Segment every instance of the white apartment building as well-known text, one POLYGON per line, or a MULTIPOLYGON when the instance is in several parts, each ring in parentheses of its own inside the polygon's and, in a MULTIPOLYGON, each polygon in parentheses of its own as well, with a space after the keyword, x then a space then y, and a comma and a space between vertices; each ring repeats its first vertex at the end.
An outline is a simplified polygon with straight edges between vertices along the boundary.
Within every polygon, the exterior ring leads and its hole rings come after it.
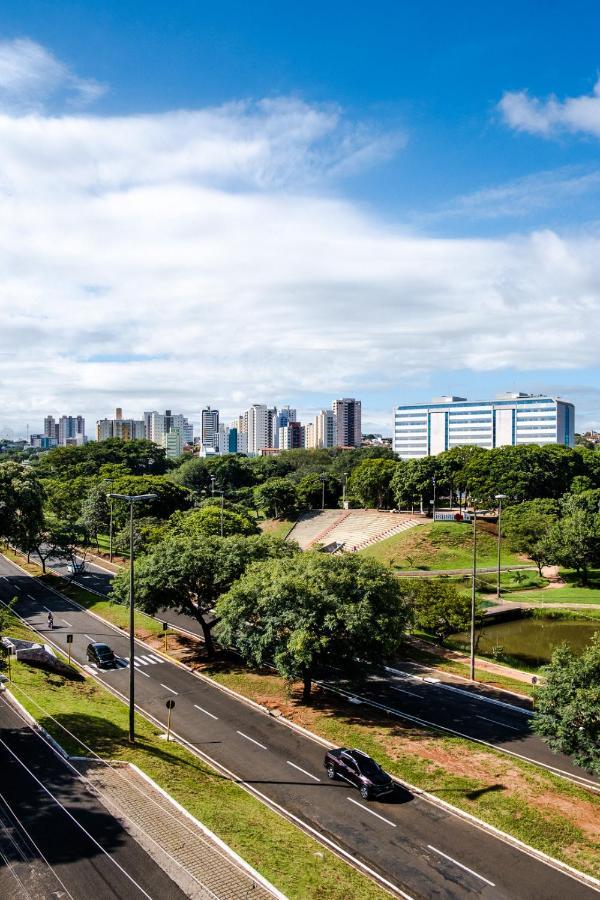
POLYGON ((264 404, 253 404, 240 418, 240 429, 238 433, 238 450, 249 455, 256 455, 262 450, 272 446, 272 436, 274 416, 273 411, 264 404), (242 440, 242 446, 246 449, 240 449, 240 436, 242 440))
POLYGON ((315 417, 314 430, 314 446, 317 448, 331 448, 336 446, 337 436, 337 426, 336 417, 333 410, 324 409, 315 417))
POLYGON ((340 447, 361 447, 362 437, 361 401, 351 398, 345 398, 334 400, 332 406, 333 413, 336 419, 336 435, 335 446, 340 447))
POLYGON ((49 415, 44 418, 44 436, 52 440, 59 446, 76 445, 80 446, 86 443, 87 439, 85 433, 85 421, 84 417, 80 415, 72 416, 63 415, 57 421, 53 416, 49 415))
POLYGON ((575 406, 558 398, 520 393, 505 393, 490 401, 468 401, 464 397, 446 396, 434 399, 433 403, 396 407, 393 446, 396 453, 404 459, 434 455, 456 446, 475 445, 489 449, 501 446, 531 444, 560 444, 572 448, 575 444, 575 406))
POLYGON ((193 443, 193 426, 183 414, 172 414, 171 410, 165 410, 164 414, 156 411, 144 411, 144 419, 145 437, 160 446, 164 446, 164 436, 174 429, 180 429, 184 445, 193 443))
POLYGON ((211 447, 216 450, 220 450, 219 437, 219 410, 212 409, 208 406, 202 410, 201 417, 201 443, 203 447, 211 447))
POLYGON ((304 439, 303 446, 307 449, 315 449, 317 445, 315 436, 316 434, 316 428, 315 423, 307 423, 304 427, 304 439))

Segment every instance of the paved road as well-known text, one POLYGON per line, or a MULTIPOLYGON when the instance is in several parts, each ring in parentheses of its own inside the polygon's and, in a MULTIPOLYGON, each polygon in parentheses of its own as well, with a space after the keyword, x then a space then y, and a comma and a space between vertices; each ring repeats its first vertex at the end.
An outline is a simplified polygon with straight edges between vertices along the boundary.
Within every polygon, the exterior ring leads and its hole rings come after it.
POLYGON ((0 889, 0 896, 14 900, 46 900, 51 897, 92 898, 96 900, 184 900, 185 895, 107 811, 88 789, 83 780, 22 721, 5 697, 0 697, 0 889))
MULTIPOLYGON (((570 778, 584 786, 600 789, 600 780, 574 764, 568 755, 553 753, 544 742, 530 730, 530 715, 518 708, 506 707, 492 701, 483 689, 475 693, 470 685, 458 684, 453 691, 432 677, 426 680, 409 666, 400 665, 398 673, 390 670, 385 674, 370 679, 367 688, 361 694, 400 712, 418 718, 424 724, 444 727, 467 737, 487 743, 498 749, 509 752, 570 778)), ((104 594, 109 592, 113 574, 93 564, 86 563, 87 572, 75 578, 80 584, 104 594)), ((180 615, 165 609, 157 614, 176 627, 189 631, 201 637, 201 629, 193 617, 180 615)), ((66 564, 57 562, 52 566, 66 576, 66 564)))
MULTIPOLYGON (((323 772, 323 748, 316 741, 226 693, 188 671, 151 653, 145 645, 138 642, 135 658, 138 706, 162 725, 166 719, 165 701, 176 698, 173 727, 178 738, 256 795, 280 809, 378 875, 397 891, 418 899, 472 897, 535 900, 577 900, 598 895, 596 890, 422 797, 414 797, 399 788, 388 802, 363 802, 358 793, 343 782, 329 782, 323 772)), ((13 564, 0 557, 0 597, 19 596, 17 611, 60 648, 66 649, 66 634, 73 633, 73 656, 82 663, 88 641, 96 638, 110 643, 124 667, 94 674, 124 698, 128 689, 128 638, 19 571, 13 564), (52 609, 56 627, 51 634, 46 631, 46 609, 52 609)))

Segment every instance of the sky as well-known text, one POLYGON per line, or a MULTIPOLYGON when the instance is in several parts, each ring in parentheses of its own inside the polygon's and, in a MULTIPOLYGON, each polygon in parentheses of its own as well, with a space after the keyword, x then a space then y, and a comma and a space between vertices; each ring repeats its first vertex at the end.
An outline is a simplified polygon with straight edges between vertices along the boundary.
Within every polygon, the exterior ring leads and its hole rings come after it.
POLYGON ((92 436, 95 421, 121 407, 134 418, 146 410, 170 408, 198 423, 203 405, 218 407, 226 421, 254 402, 295 406, 305 421, 337 397, 354 396, 363 400, 363 430, 391 434, 392 407, 451 393, 482 400, 509 389, 562 396, 576 403, 576 430, 600 425, 597 335, 600 327, 600 9, 596 2, 434 2, 241 2, 89 0, 5 0, 0 7, 0 437, 42 431, 44 415, 85 414, 92 436))

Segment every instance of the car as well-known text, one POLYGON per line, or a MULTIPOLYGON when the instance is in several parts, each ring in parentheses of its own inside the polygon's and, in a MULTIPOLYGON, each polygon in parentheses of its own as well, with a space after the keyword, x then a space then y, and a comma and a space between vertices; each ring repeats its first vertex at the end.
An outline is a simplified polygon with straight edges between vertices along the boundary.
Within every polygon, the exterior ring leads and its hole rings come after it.
POLYGON ((115 667, 117 664, 115 653, 107 644, 99 642, 93 642, 87 645, 86 653, 88 661, 94 663, 100 667, 115 667))
POLYGON ((341 778, 358 788, 362 797, 366 799, 379 798, 393 793, 395 789, 395 784, 391 777, 367 754, 357 749, 340 748, 328 750, 325 755, 324 764, 328 777, 333 780, 341 778))
POLYGON ((71 562, 67 563, 67 571, 72 575, 81 574, 86 571, 85 566, 85 562, 71 562))

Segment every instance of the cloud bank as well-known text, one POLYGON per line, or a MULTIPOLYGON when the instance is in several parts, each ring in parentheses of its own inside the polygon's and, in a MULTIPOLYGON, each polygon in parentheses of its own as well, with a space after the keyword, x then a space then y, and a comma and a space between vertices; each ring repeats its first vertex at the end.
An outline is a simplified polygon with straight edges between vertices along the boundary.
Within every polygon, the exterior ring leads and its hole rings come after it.
POLYGON ((504 94, 499 104, 499 109, 506 123, 516 130, 546 137, 552 137, 566 132, 587 134, 600 139, 600 77, 596 83, 591 94, 568 98, 562 102, 553 95, 546 100, 530 97, 527 91, 508 92, 504 94))
MULTIPOLYGON (((232 414, 252 401, 292 402, 302 407, 344 394, 402 392, 403 383, 443 370, 536 370, 594 365, 597 355, 592 336, 600 325, 600 241, 593 236, 569 239, 547 230, 503 240, 434 239, 382 221, 335 193, 337 179, 396 153, 404 138, 348 121, 341 110, 281 98, 154 115, 103 117, 86 114, 51 116, 39 110, 0 114, 0 423, 37 430, 46 412, 83 412, 91 421, 121 405, 129 415, 166 405, 189 412, 195 420, 206 401, 232 414)), ((13 75, 13 85, 25 82, 24 76, 13 75)))

